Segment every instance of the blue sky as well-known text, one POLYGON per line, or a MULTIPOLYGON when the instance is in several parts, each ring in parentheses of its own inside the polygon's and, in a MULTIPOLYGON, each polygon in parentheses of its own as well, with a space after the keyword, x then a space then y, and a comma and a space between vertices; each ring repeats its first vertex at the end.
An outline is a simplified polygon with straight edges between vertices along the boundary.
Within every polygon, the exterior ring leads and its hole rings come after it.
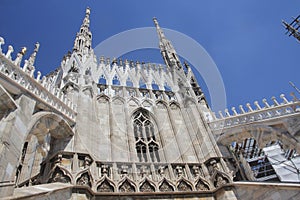
MULTIPOLYGON (((300 2, 296 0, 283 1, 275 0, 262 0, 240 1, 236 0, 222 1, 203 1, 191 0, 183 1, 169 0, 161 1, 157 0, 147 1, 130 0, 126 1, 116 0, 105 1, 87 0, 83 1, 59 0, 44 1, 34 0, 29 1, 11 0, 1 0, 1 7, 0 17, 1 21, 0 34, 5 40, 4 52, 9 44, 13 45, 16 52, 25 45, 28 49, 28 57, 32 51, 36 41, 41 43, 35 66, 45 74, 59 66, 61 59, 68 51, 72 50, 74 38, 81 24, 87 6, 91 7, 91 30, 93 34, 93 47, 109 37, 126 30, 136 28, 153 26, 152 18, 156 15, 162 27, 178 31, 187 35, 195 40, 205 48, 216 64, 222 76, 226 91, 228 108, 249 102, 253 104, 255 100, 261 101, 265 97, 271 102, 270 98, 274 96, 278 97, 283 92, 290 99, 289 94, 293 89, 288 82, 292 81, 300 88, 299 69, 300 45, 294 38, 284 35, 285 31, 281 24, 281 19, 291 22, 291 17, 300 14, 300 2)), ((129 59, 157 62, 162 62, 159 51, 144 50, 144 53, 128 54, 129 59)), ((202 83, 204 91, 208 93, 205 85, 202 83)))

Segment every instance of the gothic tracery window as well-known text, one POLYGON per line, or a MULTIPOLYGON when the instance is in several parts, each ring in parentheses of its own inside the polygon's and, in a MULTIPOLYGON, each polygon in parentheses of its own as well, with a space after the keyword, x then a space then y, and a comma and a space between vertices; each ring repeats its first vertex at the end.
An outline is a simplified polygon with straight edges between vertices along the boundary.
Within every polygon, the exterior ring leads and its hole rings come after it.
POLYGON ((136 149, 139 162, 160 162, 160 160, 158 152, 159 146, 157 140, 156 142, 155 129, 154 123, 151 120, 148 111, 142 110, 135 112, 134 114, 133 123, 134 131, 134 135, 136 143, 136 149))

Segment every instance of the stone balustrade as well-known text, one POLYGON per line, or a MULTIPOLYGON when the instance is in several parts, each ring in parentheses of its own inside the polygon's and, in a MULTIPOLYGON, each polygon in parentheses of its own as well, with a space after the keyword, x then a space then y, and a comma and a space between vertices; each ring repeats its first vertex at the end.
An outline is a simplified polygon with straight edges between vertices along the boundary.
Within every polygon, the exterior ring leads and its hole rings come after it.
POLYGON ((246 109, 241 105, 239 106, 240 112, 237 111, 235 107, 232 107, 232 113, 229 112, 229 109, 225 109, 224 113, 219 110, 219 116, 213 116, 214 119, 208 122, 212 130, 215 131, 233 127, 236 126, 248 124, 254 122, 276 118, 281 117, 287 115, 295 115, 300 113, 300 100, 296 97, 294 93, 290 93, 294 100, 289 101, 284 94, 280 95, 281 102, 278 101, 275 96, 270 99, 274 102, 270 105, 266 99, 262 99, 263 105, 262 107, 257 100, 252 107, 250 103, 246 103, 246 109))
POLYGON ((12 60, 11 54, 13 51, 13 47, 8 45, 8 50, 6 54, 3 53, 1 47, 4 43, 4 39, 0 37, 0 76, 4 84, 11 84, 10 88, 17 88, 24 93, 28 94, 34 98, 39 102, 43 103, 45 106, 50 107, 52 111, 58 112, 62 114, 74 123, 76 115, 76 105, 73 104, 59 88, 48 87, 51 85, 47 84, 46 77, 42 75, 40 71, 37 72, 35 77, 35 67, 29 61, 25 60, 23 66, 20 66, 24 52, 26 48, 20 52, 15 60, 12 60))

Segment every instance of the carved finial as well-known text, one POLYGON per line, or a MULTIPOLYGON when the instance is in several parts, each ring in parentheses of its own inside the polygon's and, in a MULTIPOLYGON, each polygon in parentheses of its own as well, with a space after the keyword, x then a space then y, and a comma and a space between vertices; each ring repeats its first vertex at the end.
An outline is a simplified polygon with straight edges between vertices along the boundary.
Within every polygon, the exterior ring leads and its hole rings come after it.
POLYGON ((90 15, 90 8, 88 6, 86 9, 86 15, 90 15))
POLYGON ((117 59, 114 57, 112 61, 113 66, 115 64, 116 66, 117 62, 117 59))
POLYGON ((105 61, 105 60, 104 56, 101 56, 100 58, 100 62, 102 65, 105 61))
POLYGON ((184 66, 188 69, 190 67, 188 63, 185 61, 184 62, 184 66))
POLYGON ((84 166, 85 168, 90 166, 92 160, 87 156, 85 156, 84 161, 84 166))
POLYGON ((143 165, 142 167, 141 165, 140 172, 141 177, 145 177, 143 176, 147 175, 147 167, 143 165))
POLYGON ((29 60, 29 65, 34 65, 34 64, 38 50, 39 50, 40 44, 37 42, 35 45, 34 51, 30 57, 29 60))
POLYGON ((38 81, 40 81, 41 73, 39 70, 37 73, 36 81, 40 82, 38 81))
POLYGON ((143 64, 141 66, 141 70, 144 70, 145 68, 145 62, 143 60, 141 64, 143 64))
POLYGON ((125 66, 129 65, 129 62, 126 58, 125 61, 125 66))
POLYGON ((222 111, 219 111, 219 115, 221 118, 225 118, 224 117, 222 113, 222 111))
POLYGON ((156 17, 153 17, 153 21, 155 25, 155 26, 159 26, 158 22, 156 17))
POLYGON ((108 175, 108 166, 107 165, 103 165, 101 166, 102 170, 102 174, 104 175, 108 175))
POLYGON ((11 59, 11 53, 15 51, 14 50, 12 46, 10 44, 8 47, 8 50, 6 54, 6 58, 11 59))
POLYGON ((262 100, 265 105, 266 108, 269 108, 270 106, 265 98, 262 100))
POLYGON ((163 166, 159 166, 158 171, 158 172, 160 176, 164 176, 164 171, 165 167, 163 166))
POLYGON ((255 101, 254 103, 258 110, 262 109, 261 108, 258 102, 259 101, 255 101))
POLYGON ((28 60, 24 60, 24 64, 22 70, 25 71, 26 71, 29 63, 28 60))
POLYGON ((5 42, 4 38, 0 37, 0 52, 2 55, 2 47, 1 46, 5 44, 5 42))
POLYGON ((231 116, 228 109, 226 108, 225 110, 225 114, 229 117, 231 116))
POLYGON ((20 64, 24 55, 26 52, 27 48, 26 47, 22 47, 22 48, 18 54, 17 53, 17 57, 14 62, 15 65, 20 66, 20 64))
POLYGON ((42 87, 43 86, 45 86, 46 82, 46 77, 44 75, 41 80, 42 87))
POLYGON ((298 98, 296 96, 294 92, 292 92, 289 94, 293 97, 293 101, 298 101, 298 98))
POLYGON ((22 47, 21 51, 19 52, 23 55, 25 55, 25 54, 27 50, 27 48, 26 47, 22 47))
POLYGON ((276 99, 277 98, 273 96, 271 99, 273 100, 275 106, 278 106, 279 104, 276 99))
POLYGON ((232 107, 231 111, 232 110, 234 114, 234 115, 238 115, 238 114, 235 107, 232 107))
POLYGON ((242 105, 239 105, 239 108, 244 115, 245 111, 242 105))
POLYGON ((176 170, 178 177, 182 176, 183 175, 183 171, 182 166, 176 166, 176 170))
POLYGON ((128 173, 128 166, 126 165, 122 165, 121 168, 121 175, 122 177, 127 175, 128 173))
POLYGON ((136 68, 134 69, 139 70, 141 69, 141 65, 139 61, 137 61, 136 64, 136 68))
POLYGON ((194 165, 192 168, 194 173, 196 177, 199 175, 200 175, 200 171, 198 166, 194 165))
POLYGON ((251 111, 252 113, 253 110, 250 104, 251 103, 247 103, 246 105, 250 112, 251 111))
POLYGON ((32 66, 30 72, 30 76, 33 77, 34 75, 35 68, 36 67, 32 66))
POLYGON ((135 64, 134 66, 134 61, 131 60, 130 63, 130 68, 134 68, 135 64))
POLYGON ((286 104, 288 104, 289 103, 284 94, 282 94, 281 93, 280 98, 284 100, 282 101, 286 104))

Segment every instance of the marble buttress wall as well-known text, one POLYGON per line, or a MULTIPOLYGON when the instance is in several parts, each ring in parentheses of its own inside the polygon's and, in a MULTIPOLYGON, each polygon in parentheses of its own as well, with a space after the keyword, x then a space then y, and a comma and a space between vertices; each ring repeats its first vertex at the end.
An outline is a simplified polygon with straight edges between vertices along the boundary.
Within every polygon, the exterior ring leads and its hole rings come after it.
POLYGON ((192 102, 186 105, 181 105, 177 102, 155 101, 145 98, 135 99, 135 101, 128 97, 125 98, 116 96, 111 98, 105 95, 100 95, 92 97, 87 95, 81 94, 78 99, 78 112, 74 147, 73 151, 78 152, 85 152, 89 154, 97 160, 102 161, 125 162, 137 162, 136 141, 134 137, 133 122, 133 113, 140 109, 148 110, 155 126, 155 133, 159 147, 160 162, 190 163, 203 162, 208 158, 218 156, 214 146, 214 140, 207 134, 210 134, 206 128, 202 120, 200 112, 196 104, 192 102))

